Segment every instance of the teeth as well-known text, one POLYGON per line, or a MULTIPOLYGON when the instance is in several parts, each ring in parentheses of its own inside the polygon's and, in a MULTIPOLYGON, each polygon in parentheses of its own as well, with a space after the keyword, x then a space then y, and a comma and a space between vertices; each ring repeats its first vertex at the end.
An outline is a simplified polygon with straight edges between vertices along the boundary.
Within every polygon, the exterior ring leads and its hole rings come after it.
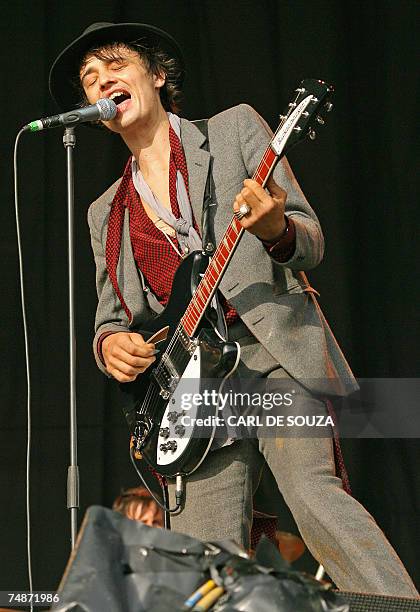
POLYGON ((109 97, 109 99, 113 100, 116 97, 123 95, 127 95, 127 92, 123 91, 114 91, 109 97))

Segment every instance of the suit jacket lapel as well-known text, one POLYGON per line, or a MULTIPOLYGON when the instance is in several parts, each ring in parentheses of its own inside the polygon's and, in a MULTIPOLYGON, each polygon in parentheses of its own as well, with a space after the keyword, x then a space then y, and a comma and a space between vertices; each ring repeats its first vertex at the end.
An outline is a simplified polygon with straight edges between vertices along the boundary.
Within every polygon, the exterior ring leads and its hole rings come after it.
POLYGON ((189 179, 189 188, 191 203, 195 218, 200 228, 202 228, 202 213, 203 201, 210 159, 210 153, 201 148, 206 140, 205 136, 201 132, 194 124, 185 119, 181 118, 181 141, 183 146, 186 159, 189 179))

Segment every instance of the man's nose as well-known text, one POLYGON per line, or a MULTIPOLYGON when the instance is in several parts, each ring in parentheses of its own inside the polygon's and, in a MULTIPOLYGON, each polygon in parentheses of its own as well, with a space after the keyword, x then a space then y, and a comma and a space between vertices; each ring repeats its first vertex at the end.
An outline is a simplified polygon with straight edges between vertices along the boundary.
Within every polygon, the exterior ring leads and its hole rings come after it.
POLYGON ((101 91, 103 91, 110 87, 111 85, 115 83, 116 79, 112 73, 108 71, 103 71, 99 76, 99 84, 101 91))

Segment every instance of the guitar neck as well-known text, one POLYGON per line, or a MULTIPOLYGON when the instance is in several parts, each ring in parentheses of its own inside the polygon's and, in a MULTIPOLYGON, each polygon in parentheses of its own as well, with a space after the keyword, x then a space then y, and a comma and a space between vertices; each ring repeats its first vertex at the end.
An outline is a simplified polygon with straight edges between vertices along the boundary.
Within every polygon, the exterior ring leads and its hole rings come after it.
MULTIPOLYGON (((189 304, 185 313, 180 322, 185 331, 190 337, 195 333, 203 315, 206 309, 209 305, 220 283, 232 256, 242 236, 244 230, 239 221, 233 215, 230 223, 221 240, 189 304)), ((270 142, 263 156, 259 165, 252 178, 262 186, 264 187, 279 158, 279 157, 273 150, 270 142)))
MULTIPOLYGON (((325 122, 320 113, 320 108, 325 108, 326 113, 331 110, 332 105, 329 101, 325 102, 332 88, 322 81, 313 79, 305 79, 295 91, 296 95, 294 101, 289 104, 289 110, 286 115, 281 116, 281 122, 266 150, 252 178, 264 187, 277 162, 287 149, 298 143, 307 135, 312 139, 316 136, 311 124, 315 121, 321 125, 325 122)), ((231 221, 218 246, 180 322, 180 331, 186 332, 189 337, 193 336, 207 307, 210 303, 244 231, 239 221, 233 215, 231 221)))

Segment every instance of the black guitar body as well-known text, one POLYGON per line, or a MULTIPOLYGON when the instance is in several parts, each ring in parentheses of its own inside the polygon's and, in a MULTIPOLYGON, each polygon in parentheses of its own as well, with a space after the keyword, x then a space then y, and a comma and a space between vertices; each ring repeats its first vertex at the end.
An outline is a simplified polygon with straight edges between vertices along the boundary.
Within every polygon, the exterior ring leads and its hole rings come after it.
MULTIPOLYGON (((215 311, 208 309, 194 337, 190 338, 184 332, 180 334, 179 322, 186 310, 194 292, 208 263, 208 257, 199 252, 193 252, 182 261, 174 277, 172 294, 163 312, 136 331, 146 339, 155 342, 160 351, 156 362, 133 382, 119 384, 122 395, 122 408, 134 439, 135 448, 154 469, 165 477, 191 473, 204 459, 214 434, 214 427, 202 426, 183 427, 181 420, 188 412, 178 408, 174 393, 180 379, 191 360, 199 358, 199 391, 210 381, 223 381, 234 369, 238 359, 237 343, 221 341, 209 321, 214 321, 215 311), (164 465, 158 458, 159 454, 165 457, 164 465), (161 423, 166 412, 167 418, 161 423)), ((194 418, 201 419, 217 414, 217 406, 194 406, 194 418)))

